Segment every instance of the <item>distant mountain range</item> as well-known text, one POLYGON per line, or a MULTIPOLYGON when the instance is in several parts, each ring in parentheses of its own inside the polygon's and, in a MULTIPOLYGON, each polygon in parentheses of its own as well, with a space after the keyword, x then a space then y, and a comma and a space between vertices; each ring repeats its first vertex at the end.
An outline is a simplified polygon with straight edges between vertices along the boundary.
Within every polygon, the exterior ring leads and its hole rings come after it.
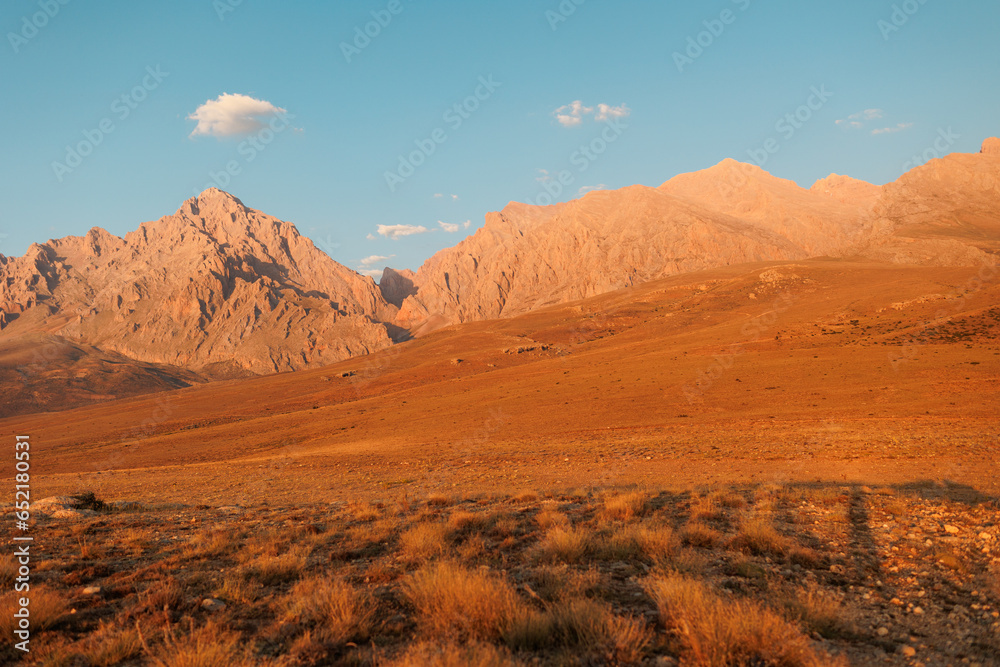
POLYGON ((438 252, 416 271, 386 269, 379 284, 335 262, 289 224, 246 207, 239 199, 213 188, 184 203, 176 213, 146 224, 120 238, 96 227, 85 234, 32 245, 23 257, 0 257, 0 394, 7 400, 5 412, 47 409, 211 380, 316 367, 389 347, 396 341, 456 323, 506 317, 676 274, 750 262, 829 256, 925 265, 970 267, 1000 253, 1000 140, 989 139, 980 154, 954 154, 913 169, 895 182, 881 187, 834 174, 807 189, 731 159, 703 171, 680 175, 655 188, 639 186, 592 192, 577 200, 548 207, 511 203, 500 212, 487 214, 485 227, 453 247, 438 252))

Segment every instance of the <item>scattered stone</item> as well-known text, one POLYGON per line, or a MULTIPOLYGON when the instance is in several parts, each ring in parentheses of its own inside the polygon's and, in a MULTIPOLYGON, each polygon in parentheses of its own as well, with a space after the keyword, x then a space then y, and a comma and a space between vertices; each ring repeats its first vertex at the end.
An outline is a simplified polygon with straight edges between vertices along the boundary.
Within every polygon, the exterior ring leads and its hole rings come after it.
POLYGON ((916 654, 916 649, 908 645, 903 645, 900 650, 903 656, 908 657, 914 657, 916 654))
POLYGON ((884 627, 879 627, 876 632, 876 634, 880 637, 884 637, 888 635, 889 631, 886 627, 882 626, 884 627))
POLYGON ((90 510, 84 510, 70 509, 60 509, 55 511, 50 514, 51 518, 60 519, 81 519, 96 516, 97 512, 90 510))
POLYGON ((223 601, 213 598, 207 598, 202 601, 201 606, 205 610, 213 613, 221 611, 225 609, 226 605, 223 601))
POLYGON ((102 594, 102 588, 99 586, 88 586, 83 589, 82 594, 90 596, 96 596, 102 594))
POLYGON ((944 528, 945 531, 950 534, 957 534, 961 531, 958 527, 951 525, 945 525, 944 528))

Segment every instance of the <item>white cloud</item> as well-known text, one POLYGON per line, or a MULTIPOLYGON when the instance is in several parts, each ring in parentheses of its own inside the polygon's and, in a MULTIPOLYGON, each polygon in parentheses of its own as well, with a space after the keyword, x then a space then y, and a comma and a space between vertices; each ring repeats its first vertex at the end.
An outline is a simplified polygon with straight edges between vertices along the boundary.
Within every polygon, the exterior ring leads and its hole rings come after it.
POLYGON ((844 119, 839 119, 834 122, 839 126, 845 126, 852 129, 858 129, 864 127, 866 121, 880 119, 884 117, 884 111, 881 109, 866 109, 866 110, 853 114, 844 119))
POLYGON ((886 134, 900 132, 913 127, 914 123, 900 123, 895 126, 876 129, 872 130, 871 134, 874 135, 886 134))
POLYGON ((364 267, 368 267, 374 264, 379 264, 396 256, 394 255, 387 256, 375 255, 371 255, 360 260, 360 264, 364 267))
POLYGON ((459 196, 455 194, 447 195, 445 195, 441 193, 436 193, 438 194, 434 194, 434 198, 440 199, 441 198, 449 197, 453 200, 458 200, 459 196))
POLYGON ((458 232, 460 228, 460 224, 446 223, 442 221, 438 221, 438 225, 447 233, 454 233, 458 232))
POLYGON ((384 236, 393 240, 397 240, 402 237, 425 233, 429 231, 425 226, 403 225, 377 225, 377 231, 379 235, 384 236))
POLYGON ((467 229, 471 226, 471 220, 468 220, 463 223, 463 227, 467 229))
POLYGON ((583 105, 582 101, 576 100, 569 104, 557 108, 553 113, 557 121, 565 127, 571 127, 580 126, 587 116, 593 116, 594 121, 604 121, 614 118, 627 117, 631 112, 627 105, 613 106, 605 104, 598 104, 596 108, 583 105))
POLYGON ((598 184, 600 185, 588 186, 584 186, 579 189, 577 194, 580 195, 586 194, 588 192, 598 190, 604 190, 607 186, 604 184, 598 184))
POLYGON ((369 232, 366 236, 366 239, 369 240, 375 240, 377 237, 374 235, 370 233, 369 232))
POLYGON ((547 169, 537 169, 539 175, 534 179, 538 182, 544 183, 552 180, 552 177, 547 169))
POLYGON ((249 135, 262 129, 271 118, 286 113, 285 109, 278 107, 267 101, 253 98, 245 95, 224 93, 216 99, 207 101, 196 109, 187 119, 197 121, 196 127, 189 136, 193 137, 200 135, 224 137, 249 135))
POLYGON ((358 271, 359 274, 371 277, 376 281, 380 280, 384 270, 382 269, 362 269, 358 271))

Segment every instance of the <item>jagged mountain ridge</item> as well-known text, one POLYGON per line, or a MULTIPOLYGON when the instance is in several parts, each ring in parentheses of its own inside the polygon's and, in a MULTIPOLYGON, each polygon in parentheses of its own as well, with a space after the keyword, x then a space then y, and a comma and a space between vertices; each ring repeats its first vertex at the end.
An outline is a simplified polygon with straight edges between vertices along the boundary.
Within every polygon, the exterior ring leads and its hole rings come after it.
POLYGON ((333 261, 292 225, 248 208, 237 198, 213 188, 186 202, 175 214, 144 224, 120 238, 96 227, 82 237, 69 237, 31 246, 22 258, 0 257, 0 322, 4 339, 41 332, 118 353, 139 361, 176 366, 209 374, 272 373, 325 364, 388 347, 392 342, 385 323, 392 320, 396 309, 385 302, 374 282, 333 261))
MULTIPOLYGON (((966 266, 982 262, 998 250, 1000 207, 1000 140, 990 139, 979 154, 953 154, 915 168, 895 182, 881 187, 834 173, 806 189, 756 167, 729 159, 703 171, 676 176, 657 188, 633 186, 613 191, 594 191, 575 201, 546 206, 511 203, 498 213, 487 214, 485 226, 452 248, 444 249, 425 262, 409 281, 414 292, 401 301, 397 323, 417 333, 456 323, 511 316, 543 306, 586 297, 683 272, 754 261, 799 259, 821 256, 860 257, 897 263, 966 266)), ((399 273, 390 272, 393 296, 399 297, 399 273)))

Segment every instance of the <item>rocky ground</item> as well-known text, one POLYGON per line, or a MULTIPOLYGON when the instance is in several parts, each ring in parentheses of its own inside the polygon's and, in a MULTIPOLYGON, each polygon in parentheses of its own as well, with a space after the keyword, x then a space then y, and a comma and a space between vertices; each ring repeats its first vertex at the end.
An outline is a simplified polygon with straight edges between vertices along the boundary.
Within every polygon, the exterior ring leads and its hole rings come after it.
MULTIPOLYGON (((27 665, 266 665, 317 664, 386 665, 673 665, 776 664, 789 665, 1000 665, 1000 509, 996 500, 966 487, 927 484, 875 488, 819 484, 721 486, 691 490, 646 488, 623 491, 580 490, 512 496, 453 494, 307 506, 221 506, 105 504, 95 497, 53 499, 34 503, 33 632, 27 665)), ((9 545, 0 570, 3 588, 9 590, 16 572, 9 545)), ((18 660, 5 626, 0 660, 18 660)), ((1 599, 5 610, 14 605, 12 592, 1 599)))

